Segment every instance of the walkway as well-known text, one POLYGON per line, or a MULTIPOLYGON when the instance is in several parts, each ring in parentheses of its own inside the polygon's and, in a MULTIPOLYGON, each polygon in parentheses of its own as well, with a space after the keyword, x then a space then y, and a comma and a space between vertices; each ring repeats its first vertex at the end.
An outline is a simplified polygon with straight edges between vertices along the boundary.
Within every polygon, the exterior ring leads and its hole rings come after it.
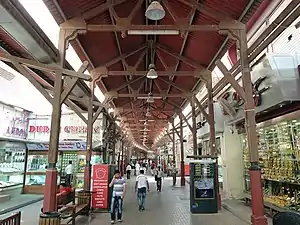
MULTIPOLYGON (((249 224, 241 220, 226 210, 222 210, 218 214, 204 215, 191 215, 189 211, 189 190, 188 186, 183 188, 179 187, 171 188, 171 179, 167 178, 163 181, 163 190, 160 194, 156 192, 154 178, 150 177, 150 192, 147 197, 146 208, 145 212, 138 212, 137 204, 134 189, 134 179, 128 182, 128 189, 124 205, 124 225, 182 225, 182 224, 189 225, 203 224, 218 225, 246 225, 249 224)), ((84 218, 79 219, 78 224, 83 225, 106 225, 110 223, 109 213, 102 213, 98 214, 94 213, 88 221, 84 218)))
MULTIPOLYGON (((242 205, 231 204, 233 213, 223 209, 218 214, 204 215, 191 215, 189 211, 189 189, 188 184, 185 188, 177 187, 173 188, 171 185, 173 181, 169 178, 165 178, 163 182, 163 191, 157 194, 155 185, 154 178, 150 178, 150 192, 147 197, 146 208, 145 212, 138 212, 136 199, 134 191, 134 178, 128 182, 128 189, 124 206, 124 220, 123 225, 183 225, 197 225, 201 224, 218 225, 246 225, 250 224, 250 208, 242 205)), ((40 209, 42 205, 42 201, 36 203, 0 216, 0 219, 6 217, 14 212, 21 211, 22 213, 21 225, 29 225, 38 224, 40 209)), ((109 213, 92 213, 89 219, 83 216, 77 220, 76 225, 105 225, 110 224, 109 213)), ((269 225, 273 224, 269 220, 269 225)), ((177 182, 179 185, 179 178, 177 182)))

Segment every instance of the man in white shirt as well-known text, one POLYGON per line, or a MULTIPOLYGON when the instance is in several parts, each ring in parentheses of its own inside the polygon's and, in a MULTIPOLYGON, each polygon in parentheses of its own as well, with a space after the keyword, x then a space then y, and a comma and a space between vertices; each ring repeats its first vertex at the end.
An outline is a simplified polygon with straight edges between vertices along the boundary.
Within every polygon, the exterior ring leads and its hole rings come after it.
POLYGON ((146 195, 147 189, 149 193, 149 183, 147 178, 144 173, 144 170, 140 170, 140 176, 139 174, 136 178, 135 190, 137 193, 139 207, 139 211, 141 211, 145 210, 144 204, 145 204, 146 195))
POLYGON ((140 164, 137 162, 135 166, 136 175, 138 176, 140 171, 140 164))
POLYGON ((131 169, 132 169, 130 164, 128 163, 127 167, 126 168, 127 179, 129 180, 130 178, 131 173, 131 169))
POLYGON ((65 167, 66 178, 65 182, 67 187, 71 186, 73 172, 73 168, 72 161, 69 161, 69 165, 65 167))

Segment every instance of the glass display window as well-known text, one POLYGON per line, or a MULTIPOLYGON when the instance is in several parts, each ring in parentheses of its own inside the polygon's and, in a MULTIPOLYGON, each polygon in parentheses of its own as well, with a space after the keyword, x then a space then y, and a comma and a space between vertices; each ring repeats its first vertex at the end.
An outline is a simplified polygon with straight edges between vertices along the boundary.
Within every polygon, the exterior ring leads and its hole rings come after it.
MULTIPOLYGON (((300 139, 300 119, 295 119, 293 120, 283 121, 272 125, 257 129, 258 143, 259 163, 262 169, 262 176, 264 191, 264 202, 271 203, 279 207, 283 207, 295 210, 300 211, 300 139)), ((245 170, 245 190, 250 192, 248 169, 250 165, 249 154, 246 135, 242 136, 243 141, 244 162, 245 170)))
MULTIPOLYGON (((46 172, 46 171, 48 164, 48 157, 47 152, 43 152, 29 151, 28 159, 27 164, 27 173, 30 172, 46 172)), ((56 165, 57 170, 60 174, 61 170, 61 155, 58 156, 58 161, 56 165)))
POLYGON ((21 143, 7 142, 1 142, 0 153, 0 186, 1 188, 8 187, 21 184, 23 183, 23 176, 25 169, 25 168, 26 146, 21 143))
MULTIPOLYGON (((44 173, 32 172, 34 173, 27 173, 26 176, 25 181, 25 185, 29 186, 32 185, 40 185, 44 186, 45 184, 46 178, 46 174, 44 173)), ((60 176, 58 176, 57 179, 57 184, 60 184, 60 176)))

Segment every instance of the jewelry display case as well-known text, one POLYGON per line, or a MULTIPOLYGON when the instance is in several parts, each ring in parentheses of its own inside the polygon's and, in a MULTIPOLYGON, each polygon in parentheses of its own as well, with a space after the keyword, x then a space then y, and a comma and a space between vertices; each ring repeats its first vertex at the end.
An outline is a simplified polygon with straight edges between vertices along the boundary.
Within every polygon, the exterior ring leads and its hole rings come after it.
POLYGON ((23 178, 25 169, 26 147, 23 143, 6 142, 2 142, 4 143, 1 143, 0 152, 0 188, 6 188, 14 186, 21 185, 23 182, 23 178))
MULTIPOLYGON (((264 199, 265 203, 274 205, 277 207, 282 207, 300 211, 300 163, 300 119, 296 120, 283 121, 277 124, 262 128, 257 128, 258 141, 259 163, 262 169, 262 176, 264 191, 264 199)), ((250 192, 250 178, 248 174, 248 169, 250 166, 249 154, 246 135, 242 136, 243 141, 244 162, 245 170, 245 191, 250 192)))

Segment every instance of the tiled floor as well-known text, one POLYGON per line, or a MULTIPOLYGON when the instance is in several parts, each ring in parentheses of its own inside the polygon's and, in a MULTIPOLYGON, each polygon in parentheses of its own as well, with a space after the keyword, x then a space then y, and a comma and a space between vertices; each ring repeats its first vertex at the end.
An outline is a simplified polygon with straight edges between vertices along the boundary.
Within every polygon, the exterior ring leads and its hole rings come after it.
MULTIPOLYGON (((163 191, 157 194, 155 186, 154 179, 150 177, 151 185, 150 192, 147 197, 146 202, 146 209, 143 213, 138 211, 136 196, 133 189, 134 182, 132 181, 128 182, 128 189, 124 204, 124 209, 123 224, 126 225, 181 225, 200 225, 244 225, 248 224, 238 218, 226 210, 221 210, 218 214, 200 215, 191 215, 189 208, 189 190, 188 186, 183 188, 179 187, 172 188, 171 184, 171 180, 167 178, 163 181, 163 191)), ((110 220, 108 212, 99 214, 93 213, 89 219, 83 218, 79 219, 78 224, 87 225, 100 225, 109 224, 110 220)))

